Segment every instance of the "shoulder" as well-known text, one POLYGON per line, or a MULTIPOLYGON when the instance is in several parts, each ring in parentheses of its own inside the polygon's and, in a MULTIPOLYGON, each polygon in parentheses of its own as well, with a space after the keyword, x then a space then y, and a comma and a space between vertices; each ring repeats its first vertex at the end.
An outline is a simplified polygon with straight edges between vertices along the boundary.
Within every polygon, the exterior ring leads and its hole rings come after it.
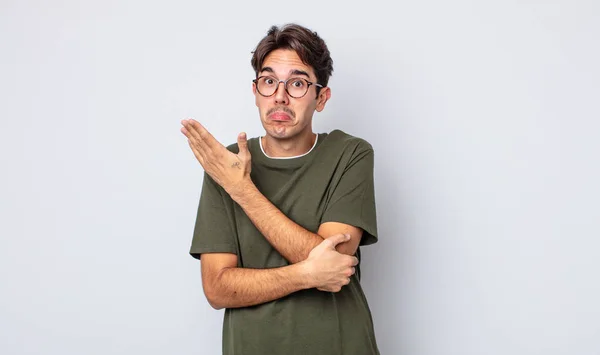
POLYGON ((225 148, 231 152, 235 154, 239 153, 239 147, 237 143, 234 143, 229 145, 225 148))
POLYGON ((332 145, 342 149, 345 151, 362 154, 374 151, 372 144, 365 139, 357 136, 355 136, 338 129, 336 129, 329 133, 326 139, 332 145))

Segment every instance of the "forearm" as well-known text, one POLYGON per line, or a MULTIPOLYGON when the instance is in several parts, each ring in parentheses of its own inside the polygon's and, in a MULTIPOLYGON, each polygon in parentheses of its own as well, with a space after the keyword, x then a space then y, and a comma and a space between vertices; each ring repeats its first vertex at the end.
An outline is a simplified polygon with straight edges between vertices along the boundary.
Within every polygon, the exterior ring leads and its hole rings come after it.
POLYGON ((318 245, 324 240, 320 235, 310 232, 290 219, 275 206, 258 190, 254 184, 250 181, 244 185, 243 189, 240 189, 234 193, 230 193, 231 197, 239 204, 250 219, 260 232, 279 253, 287 260, 291 263, 297 263, 305 260, 312 249, 318 245))
POLYGON ((264 303, 284 297, 292 293, 297 291, 314 287, 311 283, 310 279, 302 264, 296 264, 284 267, 267 269, 261 269, 239 268, 235 267, 222 269, 212 284, 211 292, 206 294, 209 301, 214 308, 234 308, 251 306, 264 303))

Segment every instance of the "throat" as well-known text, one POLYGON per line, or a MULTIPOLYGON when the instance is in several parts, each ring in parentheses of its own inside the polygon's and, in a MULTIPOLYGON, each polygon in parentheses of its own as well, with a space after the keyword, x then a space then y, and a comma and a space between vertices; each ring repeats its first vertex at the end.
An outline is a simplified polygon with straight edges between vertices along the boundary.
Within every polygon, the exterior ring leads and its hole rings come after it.
POLYGON ((290 141, 275 141, 270 137, 266 136, 264 138, 259 136, 259 140, 262 152, 269 158, 278 159, 286 159, 300 157, 309 153, 317 143, 318 135, 314 133, 311 133, 308 138, 302 141, 298 141, 294 142, 290 141))

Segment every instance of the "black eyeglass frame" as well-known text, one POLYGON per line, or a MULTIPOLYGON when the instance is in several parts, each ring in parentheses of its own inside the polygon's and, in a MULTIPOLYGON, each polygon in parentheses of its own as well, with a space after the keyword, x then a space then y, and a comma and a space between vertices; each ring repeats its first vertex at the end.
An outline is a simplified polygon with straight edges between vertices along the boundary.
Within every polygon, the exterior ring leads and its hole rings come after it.
POLYGON ((290 97, 298 99, 303 97, 307 94, 310 89, 311 84, 317 86, 315 87, 323 88, 323 85, 309 81, 304 78, 295 77, 289 78, 286 80, 278 80, 272 76, 268 75, 264 75, 252 80, 252 81, 256 86, 257 91, 261 96, 266 97, 270 97, 276 94, 280 86, 280 83, 283 83, 285 88, 286 92, 290 97), (305 93, 301 96, 297 97, 290 94, 287 87, 287 82, 293 79, 301 79, 307 82, 307 87, 305 93), (277 86, 274 92, 270 95, 263 95, 258 88, 258 80, 266 77, 271 78, 277 82, 277 86))

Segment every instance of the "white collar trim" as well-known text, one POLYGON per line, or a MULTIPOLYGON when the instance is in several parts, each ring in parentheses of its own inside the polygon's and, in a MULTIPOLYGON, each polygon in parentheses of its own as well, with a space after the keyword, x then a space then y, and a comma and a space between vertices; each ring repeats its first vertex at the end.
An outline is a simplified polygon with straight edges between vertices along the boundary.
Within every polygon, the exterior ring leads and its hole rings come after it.
POLYGON ((315 134, 316 137, 313 145, 309 151, 303 154, 295 156, 289 157, 271 157, 266 154, 263 148, 262 142, 262 138, 263 137, 259 136, 259 144, 262 152, 267 158, 274 159, 290 159, 299 158, 304 156, 308 154, 314 149, 317 144, 319 134, 315 134))

